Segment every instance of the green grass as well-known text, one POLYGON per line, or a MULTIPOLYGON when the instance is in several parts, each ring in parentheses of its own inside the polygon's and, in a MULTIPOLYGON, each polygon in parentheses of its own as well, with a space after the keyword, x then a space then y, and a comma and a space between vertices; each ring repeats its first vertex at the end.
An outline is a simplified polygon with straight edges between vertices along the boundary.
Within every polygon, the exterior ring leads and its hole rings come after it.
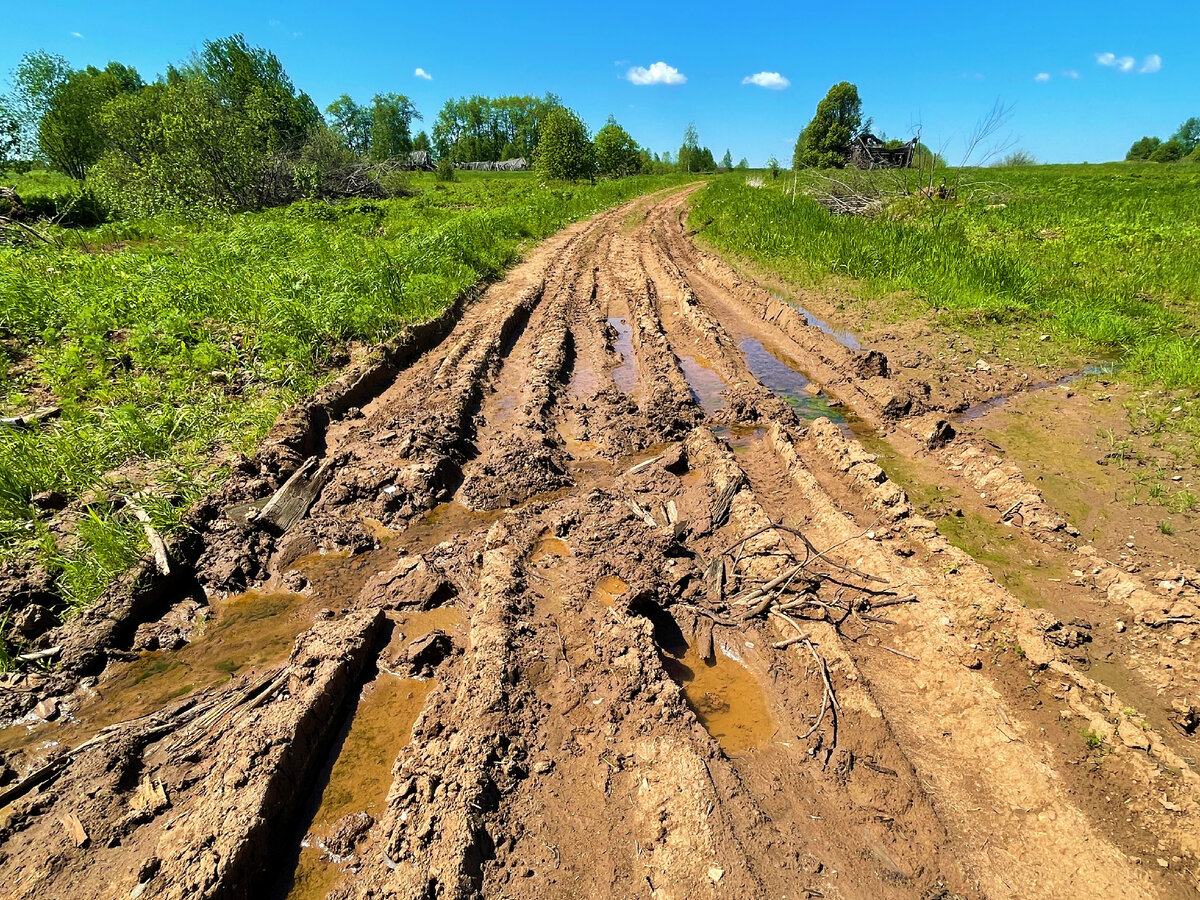
MULTIPOLYGON (((790 174, 757 188, 746 186, 746 175, 738 172, 716 180, 698 195, 690 220, 711 247, 746 259, 794 283, 812 287, 849 280, 853 290, 884 305, 916 302, 956 330, 1048 334, 1050 341, 1086 358, 1119 358, 1125 370, 1172 388, 1200 388, 1200 345, 1196 328, 1200 315, 1200 167, 1108 164, 1095 166, 1049 166, 965 172, 959 199, 948 202, 893 198, 878 217, 833 216, 804 192, 819 187, 819 176, 803 172, 794 201, 790 174)), ((850 173, 847 178, 874 180, 885 189, 893 188, 889 174, 850 173)))
MULTIPOLYGON (((230 453, 252 451, 281 410, 330 378, 359 348, 379 343, 404 325, 434 317, 471 285, 498 277, 519 258, 522 248, 571 222, 645 192, 685 182, 683 176, 645 177, 588 185, 544 186, 531 174, 462 173, 451 185, 435 185, 431 174, 413 178, 413 196, 380 202, 304 203, 265 212, 192 219, 167 217, 114 223, 86 230, 49 229, 64 247, 0 245, 0 352, 5 365, 0 387, 1 415, 17 415, 47 404, 62 406, 62 418, 35 430, 0 432, 0 559, 38 559, 58 575, 60 593, 73 608, 87 604, 146 549, 138 523, 105 500, 143 488, 150 497, 143 503, 160 532, 177 529, 183 509, 221 478, 230 453), (53 533, 30 500, 42 491, 60 491, 72 500, 89 493, 87 509, 67 536, 53 533)), ((31 173, 20 186, 54 188, 45 173, 31 173)))

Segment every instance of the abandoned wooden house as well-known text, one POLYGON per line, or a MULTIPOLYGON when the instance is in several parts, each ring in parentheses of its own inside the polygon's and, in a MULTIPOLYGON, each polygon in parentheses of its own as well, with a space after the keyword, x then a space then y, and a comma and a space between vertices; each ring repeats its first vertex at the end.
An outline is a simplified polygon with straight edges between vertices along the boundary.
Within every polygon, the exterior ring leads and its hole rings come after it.
POLYGON ((865 132, 854 139, 846 155, 847 163, 861 169, 892 168, 906 168, 911 166, 918 142, 917 137, 900 147, 888 148, 885 142, 869 132, 865 132))

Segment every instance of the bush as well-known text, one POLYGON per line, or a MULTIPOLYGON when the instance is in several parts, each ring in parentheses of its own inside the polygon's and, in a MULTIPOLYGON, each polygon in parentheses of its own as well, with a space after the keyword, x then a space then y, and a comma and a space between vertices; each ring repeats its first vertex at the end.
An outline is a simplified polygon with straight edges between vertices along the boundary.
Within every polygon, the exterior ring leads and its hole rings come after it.
POLYGON ((583 122, 575 112, 565 107, 558 107, 551 110, 542 125, 539 144, 534 156, 534 167, 543 177, 551 179, 574 180, 593 177, 596 171, 596 151, 583 122))
POLYGON ((449 156, 444 156, 439 160, 435 174, 435 179, 440 182, 453 182, 455 179, 455 170, 449 156))
POLYGON ((1149 161, 1160 163, 1167 163, 1176 162, 1182 159, 1185 154, 1185 149, 1183 144, 1178 140, 1174 138, 1159 145, 1149 156, 1149 161))
POLYGON ((1144 136, 1143 138, 1135 142, 1127 153, 1126 157, 1126 161, 1147 160, 1155 150, 1159 147, 1162 142, 1159 138, 1150 136, 1144 136))

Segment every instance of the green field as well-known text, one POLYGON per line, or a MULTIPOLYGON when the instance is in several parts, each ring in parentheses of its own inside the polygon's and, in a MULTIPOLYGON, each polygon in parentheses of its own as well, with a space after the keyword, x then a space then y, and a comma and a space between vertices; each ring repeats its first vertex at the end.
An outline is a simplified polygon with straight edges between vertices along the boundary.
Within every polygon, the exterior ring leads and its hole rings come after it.
MULTIPOLYGON (((282 410, 332 377, 356 350, 383 341, 403 325, 433 317, 469 287, 496 278, 518 259, 524 247, 574 221, 642 193, 682 183, 688 176, 649 176, 587 184, 545 186, 532 174, 469 173, 446 185, 429 175, 413 176, 410 196, 373 202, 304 202, 262 212, 117 222, 90 229, 48 228, 60 248, 40 244, 0 245, 0 341, 5 361, 0 415, 21 415, 41 406, 61 406, 62 417, 41 428, 0 433, 0 561, 36 559, 59 575, 59 590, 73 607, 88 603, 144 551, 144 536, 131 516, 113 513, 104 498, 145 489, 147 509, 160 532, 171 533, 186 506, 217 481, 231 453, 251 451, 282 410), (60 491, 70 502, 94 491, 71 537, 54 536, 30 498, 43 491, 60 491)), ((37 172, 16 180, 19 189, 48 196, 65 188, 63 180, 37 172)))
POLYGON ((747 259, 798 285, 810 287, 845 282, 862 298, 875 301, 883 317, 929 312, 950 329, 990 329, 1048 339, 1085 358, 1118 358, 1126 369, 1170 387, 1200 388, 1200 167, 1141 164, 1018 167, 963 171, 957 199, 935 200, 894 196, 894 174, 842 172, 835 175, 883 192, 884 209, 874 216, 833 216, 809 195, 831 187, 820 174, 800 173, 795 199, 791 172, 752 188, 740 172, 717 180, 699 195, 690 220, 714 249, 747 259))

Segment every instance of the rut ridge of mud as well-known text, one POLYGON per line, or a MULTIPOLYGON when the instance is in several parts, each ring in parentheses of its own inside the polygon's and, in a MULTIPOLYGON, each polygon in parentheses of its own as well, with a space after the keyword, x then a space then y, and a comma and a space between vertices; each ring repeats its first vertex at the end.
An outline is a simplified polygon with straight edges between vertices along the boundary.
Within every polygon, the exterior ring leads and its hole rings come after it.
MULTIPOLYGON (((7 730, 0 880, 13 896, 238 896, 252 891, 299 897, 518 897, 617 896, 1072 897, 1099 891, 1146 897, 1183 895, 1196 854, 1197 787, 1188 734, 1170 734, 1128 708, 1125 693, 1083 673, 1089 627, 1022 604, 984 566, 945 540, 849 428, 887 428, 924 460, 962 459, 963 476, 1007 511, 1024 537, 1065 560, 1088 555, 1037 492, 945 422, 966 401, 935 374, 893 365, 876 349, 851 347, 693 245, 681 224, 689 191, 647 197, 568 229, 375 374, 361 374, 279 427, 277 439, 205 504, 197 523, 194 595, 168 591, 63 654, 107 669, 68 694, 63 681, 22 684, 21 710, 42 710, 7 730), (271 496, 298 470, 303 510, 263 526, 236 513, 271 496), (375 745, 380 703, 405 691, 396 733, 375 745), (760 348, 793 375, 765 386, 746 348, 760 348), (347 778, 360 753, 385 754, 386 774, 347 778), (1104 794, 1126 796, 1121 822, 1108 814, 1104 794), (1093 755, 1079 728, 1101 735, 1106 755, 1093 755)), ((1148 603, 1139 586, 1093 557, 1089 576, 1110 604, 1148 603)), ((1149 612, 1133 624, 1140 634, 1161 627, 1149 612)))

